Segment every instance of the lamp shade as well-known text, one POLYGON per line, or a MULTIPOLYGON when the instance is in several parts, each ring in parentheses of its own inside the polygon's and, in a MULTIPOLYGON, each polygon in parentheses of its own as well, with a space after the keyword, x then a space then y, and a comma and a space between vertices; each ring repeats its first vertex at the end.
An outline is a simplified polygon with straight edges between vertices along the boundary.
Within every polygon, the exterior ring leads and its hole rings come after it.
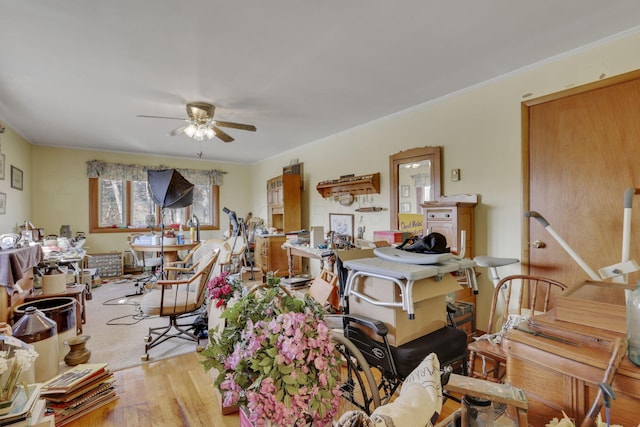
POLYGON ((176 169, 163 169, 161 170, 148 170, 148 183, 152 199, 156 204, 162 208, 181 208, 189 206, 193 203, 193 193, 194 185, 187 181, 176 169))

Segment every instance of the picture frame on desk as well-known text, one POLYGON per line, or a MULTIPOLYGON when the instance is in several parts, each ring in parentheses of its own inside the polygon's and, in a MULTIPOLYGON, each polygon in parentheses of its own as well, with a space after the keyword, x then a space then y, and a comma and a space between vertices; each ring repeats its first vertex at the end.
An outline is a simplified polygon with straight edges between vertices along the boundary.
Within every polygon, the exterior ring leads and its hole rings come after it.
POLYGON ((330 231, 336 234, 343 236, 348 236, 351 242, 353 242, 354 234, 354 214, 347 214, 329 213, 330 231))
POLYGON ((11 165, 11 187, 18 190, 22 191, 23 189, 23 171, 15 166, 11 165))

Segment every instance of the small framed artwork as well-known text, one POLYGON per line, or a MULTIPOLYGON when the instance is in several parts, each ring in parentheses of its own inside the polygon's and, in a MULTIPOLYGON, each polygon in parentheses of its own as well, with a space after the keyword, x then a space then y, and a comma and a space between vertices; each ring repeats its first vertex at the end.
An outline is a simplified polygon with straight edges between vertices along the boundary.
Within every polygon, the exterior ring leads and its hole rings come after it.
POLYGON ((18 190, 23 190, 23 171, 20 169, 12 165, 11 168, 11 187, 18 190))
POLYGON ((7 197, 6 193, 2 192, 0 192, 0 215, 2 215, 6 214, 6 197, 7 197))
POLYGON ((354 233, 353 231, 354 227, 354 214, 339 214, 329 213, 330 227, 330 231, 338 235, 348 237, 349 241, 353 241, 354 233))
POLYGON ((0 180, 4 180, 5 178, 5 154, 0 154, 0 180))
POLYGON ((409 185, 401 185, 401 197, 405 198, 410 196, 410 189, 409 185))
POLYGON ((405 203, 401 203, 400 208, 400 212, 403 213, 409 213, 411 210, 411 204, 407 202, 403 202, 405 203))

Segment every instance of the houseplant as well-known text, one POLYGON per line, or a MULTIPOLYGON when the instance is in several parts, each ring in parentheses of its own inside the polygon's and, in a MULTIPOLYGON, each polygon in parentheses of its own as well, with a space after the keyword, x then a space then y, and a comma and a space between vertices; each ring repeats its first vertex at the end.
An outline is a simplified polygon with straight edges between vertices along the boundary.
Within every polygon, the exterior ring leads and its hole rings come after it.
POLYGON ((243 288, 241 280, 232 277, 228 271, 223 271, 218 276, 211 278, 207 284, 207 292, 209 297, 215 308, 220 308, 225 309, 232 298, 240 296, 243 288))
POLYGON ((248 408, 249 420, 258 426, 270 425, 281 426, 305 425, 310 422, 315 426, 331 425, 338 408, 341 359, 334 346, 330 331, 324 320, 321 306, 309 297, 295 298, 279 286, 279 280, 270 274, 266 286, 256 291, 250 292, 228 307, 221 315, 226 325, 220 330, 209 331, 210 343, 203 352, 205 370, 216 369, 219 373, 215 383, 223 397, 223 405, 228 406, 237 404, 248 408))

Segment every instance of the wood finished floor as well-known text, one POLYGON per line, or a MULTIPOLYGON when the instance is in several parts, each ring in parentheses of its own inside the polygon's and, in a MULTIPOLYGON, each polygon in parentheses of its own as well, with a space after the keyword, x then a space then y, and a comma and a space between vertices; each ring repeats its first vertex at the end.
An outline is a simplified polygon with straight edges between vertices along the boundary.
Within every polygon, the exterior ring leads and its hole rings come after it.
MULTIPOLYGON (((119 396, 118 400, 91 412, 67 426, 74 427, 112 427, 135 426, 173 427, 240 427, 238 414, 223 415, 210 373, 206 373, 200 362, 202 358, 198 353, 194 352, 167 359, 148 363, 114 372, 119 396)), ((454 412, 460 405, 450 400, 445 403, 440 419, 442 419, 454 412)), ((250 281, 246 284, 250 287, 261 281, 250 281)))
MULTIPOLYGON (((200 362, 203 358, 195 352, 114 372, 119 399, 82 417, 67 425, 73 427, 101 426, 110 427, 137 426, 172 427, 239 427, 239 418, 237 414, 222 415, 211 375, 205 372, 200 362)), ((445 404, 441 418, 448 417, 459 405, 449 399, 445 404)))

